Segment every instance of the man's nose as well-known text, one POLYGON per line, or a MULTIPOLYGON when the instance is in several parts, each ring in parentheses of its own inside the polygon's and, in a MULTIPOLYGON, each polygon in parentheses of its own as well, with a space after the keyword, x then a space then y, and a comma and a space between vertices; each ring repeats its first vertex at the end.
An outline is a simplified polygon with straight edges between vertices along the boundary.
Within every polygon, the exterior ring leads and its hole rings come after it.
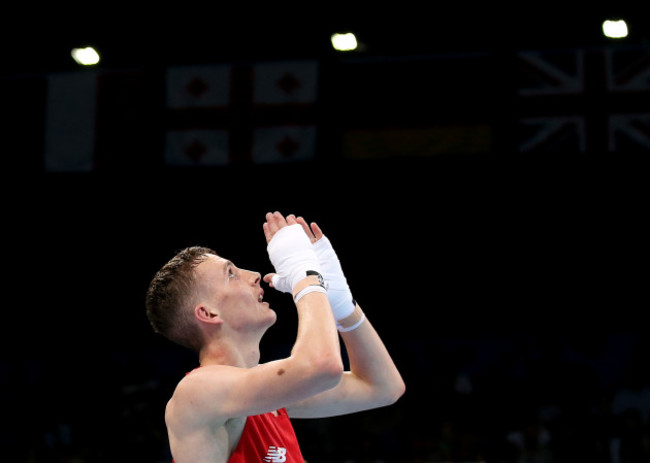
POLYGON ((251 278, 250 280, 252 285, 259 285, 261 280, 261 274, 258 272, 249 271, 250 275, 251 273, 251 278))

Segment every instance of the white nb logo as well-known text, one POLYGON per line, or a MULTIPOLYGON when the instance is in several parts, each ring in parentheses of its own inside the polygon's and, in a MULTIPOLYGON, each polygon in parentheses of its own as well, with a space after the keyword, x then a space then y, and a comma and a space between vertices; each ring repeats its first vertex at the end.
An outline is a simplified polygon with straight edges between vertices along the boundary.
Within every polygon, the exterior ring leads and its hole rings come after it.
POLYGON ((281 447, 269 446, 267 454, 263 459, 264 462, 275 463, 284 463, 287 459, 286 455, 287 451, 286 448, 281 447))

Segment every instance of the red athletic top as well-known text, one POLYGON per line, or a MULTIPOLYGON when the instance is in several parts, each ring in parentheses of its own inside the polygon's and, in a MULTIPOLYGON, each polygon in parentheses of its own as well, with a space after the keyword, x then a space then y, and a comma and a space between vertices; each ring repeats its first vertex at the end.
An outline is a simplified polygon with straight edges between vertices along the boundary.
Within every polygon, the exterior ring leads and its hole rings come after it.
POLYGON ((246 423, 239 442, 235 450, 229 459, 227 463, 245 463, 256 462, 279 463, 304 463, 296 436, 286 410, 283 408, 278 410, 278 414, 268 413, 247 417, 246 423))
POLYGON ((247 417, 242 434, 237 446, 227 463, 249 463, 253 462, 280 463, 305 463, 293 428, 285 408, 277 410, 277 416, 273 413, 268 413, 247 417))

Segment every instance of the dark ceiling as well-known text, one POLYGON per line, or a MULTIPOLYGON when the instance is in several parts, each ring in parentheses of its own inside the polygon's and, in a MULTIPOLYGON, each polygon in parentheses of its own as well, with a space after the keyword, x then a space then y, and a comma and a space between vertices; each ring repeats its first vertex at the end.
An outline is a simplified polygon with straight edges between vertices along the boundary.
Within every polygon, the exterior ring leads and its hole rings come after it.
POLYGON ((325 59, 335 54, 329 42, 330 34, 340 31, 354 31, 364 47, 357 55, 398 56, 465 51, 506 51, 525 48, 567 47, 601 45, 605 40, 600 29, 602 20, 613 17, 625 17, 630 27, 629 44, 646 41, 650 24, 638 2, 617 2, 616 6, 572 6, 570 2, 553 1, 515 4, 509 7, 483 2, 477 6, 464 2, 446 3, 428 2, 389 4, 385 6, 362 6, 314 4, 287 5, 269 4, 192 3, 173 4, 167 7, 109 3, 76 8, 56 6, 42 8, 27 4, 7 8, 2 17, 2 71, 8 73, 74 69, 76 65, 70 57, 70 48, 92 44, 100 53, 104 67, 138 66, 241 60, 280 59, 304 57, 325 59))

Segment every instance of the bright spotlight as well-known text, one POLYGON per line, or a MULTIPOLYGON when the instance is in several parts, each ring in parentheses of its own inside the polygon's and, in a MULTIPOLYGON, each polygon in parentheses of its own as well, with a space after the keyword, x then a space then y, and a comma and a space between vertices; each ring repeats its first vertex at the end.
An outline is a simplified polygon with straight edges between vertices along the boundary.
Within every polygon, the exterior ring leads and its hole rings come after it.
POLYGON ((622 38, 627 37, 628 33, 628 28, 626 22, 623 20, 605 20, 602 25, 603 34, 609 38, 622 38))
POLYGON ((358 44, 355 35, 352 33, 336 33, 331 36, 331 43, 334 49, 338 51, 351 51, 357 49, 358 44))
POLYGON ((79 64, 84 66, 93 65, 97 64, 100 60, 99 55, 95 49, 91 47, 87 47, 85 48, 75 48, 71 50, 71 55, 74 60, 79 64))

